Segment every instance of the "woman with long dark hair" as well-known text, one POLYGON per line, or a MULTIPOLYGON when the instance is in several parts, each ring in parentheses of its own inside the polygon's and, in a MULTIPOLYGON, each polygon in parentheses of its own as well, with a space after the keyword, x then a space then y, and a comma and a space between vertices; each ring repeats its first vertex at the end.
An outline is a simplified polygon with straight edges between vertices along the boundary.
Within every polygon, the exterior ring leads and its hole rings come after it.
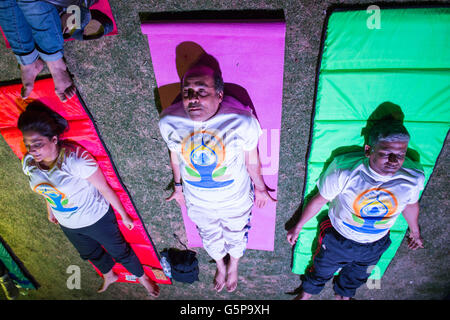
POLYGON ((60 140, 60 135, 67 129, 68 123, 63 117, 38 101, 29 104, 25 111, 19 116, 18 127, 23 135, 23 140, 28 152, 22 160, 23 171, 29 178, 31 188, 45 198, 47 205, 49 221, 59 225, 67 237, 79 252, 82 259, 89 260, 102 272, 104 281, 98 292, 104 292, 111 283, 115 282, 118 277, 112 269, 116 261, 122 264, 127 270, 138 278, 140 283, 144 286, 150 295, 157 297, 159 293, 159 286, 146 275, 140 262, 132 249, 122 236, 112 206, 121 215, 122 221, 127 228, 133 229, 133 222, 131 217, 127 214, 114 190, 110 187, 95 160, 87 151, 78 145, 60 140))

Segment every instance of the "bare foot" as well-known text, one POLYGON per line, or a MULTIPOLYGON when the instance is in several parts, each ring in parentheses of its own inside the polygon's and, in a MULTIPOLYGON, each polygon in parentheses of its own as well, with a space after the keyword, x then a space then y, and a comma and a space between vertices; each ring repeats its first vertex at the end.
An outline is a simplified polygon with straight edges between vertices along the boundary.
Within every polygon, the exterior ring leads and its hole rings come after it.
POLYGON ((218 292, 222 291, 225 285, 226 275, 226 266, 223 259, 216 261, 217 267, 215 275, 213 285, 214 283, 214 289, 218 292))
POLYGON ((230 255, 230 260, 227 267, 227 278, 226 283, 227 291, 229 292, 233 292, 237 288, 238 278, 238 266, 239 258, 235 258, 230 255))
POLYGON ((118 280, 118 276, 115 274, 113 270, 110 270, 109 272, 103 275, 103 280, 104 280, 102 285, 98 290, 97 292, 100 293, 106 291, 109 286, 110 285, 118 280))
POLYGON ((217 292, 221 292, 225 285, 226 274, 225 270, 220 270, 217 267, 214 279, 214 288, 217 292))
POLYGON ((335 294, 335 300, 351 300, 351 298, 349 297, 342 296, 337 294, 335 294))
POLYGON ((155 282, 151 279, 145 274, 143 276, 139 278, 139 282, 143 285, 149 294, 154 297, 158 297, 160 292, 159 286, 158 286, 156 282, 155 282))
POLYGON ((28 65, 20 65, 21 73, 21 77, 23 86, 21 89, 21 97, 26 100, 31 93, 34 87, 34 83, 37 76, 42 70, 44 66, 44 62, 40 59, 38 58, 37 60, 32 63, 28 65))
POLYGON ((62 102, 66 102, 69 99, 73 97, 76 91, 75 87, 71 78, 67 70, 67 68, 63 58, 53 61, 47 61, 47 65, 52 75, 55 87, 55 92, 56 94, 62 102))
POLYGON ((312 296, 311 294, 307 293, 302 289, 301 292, 292 300, 309 300, 312 296))

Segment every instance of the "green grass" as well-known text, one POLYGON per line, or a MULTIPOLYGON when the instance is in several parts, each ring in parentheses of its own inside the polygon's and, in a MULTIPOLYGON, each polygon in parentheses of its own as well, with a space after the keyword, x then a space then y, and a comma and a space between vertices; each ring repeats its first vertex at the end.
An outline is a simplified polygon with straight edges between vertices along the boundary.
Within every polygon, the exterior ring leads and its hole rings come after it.
MULTIPOLYGON (((315 74, 319 53, 321 32, 325 18, 324 11, 333 1, 208 1, 204 0, 186 1, 110 0, 119 30, 119 35, 83 42, 72 41, 65 44, 65 55, 78 89, 97 122, 99 131, 111 154, 122 180, 130 192, 158 250, 171 247, 182 247, 171 235, 176 232, 182 240, 186 241, 181 214, 174 203, 166 203, 164 199, 170 193, 166 189, 171 179, 167 149, 158 129, 158 114, 155 104, 154 90, 156 86, 147 40, 140 30, 139 12, 242 9, 284 9, 287 24, 282 123, 275 248, 273 252, 248 250, 241 261, 238 291, 216 293, 212 288, 214 266, 203 249, 196 248, 200 265, 200 281, 192 284, 175 283, 171 286, 161 286, 161 299, 291 299, 285 292, 294 290, 299 284, 298 276, 290 272, 291 248, 285 239, 286 235, 285 225, 299 205, 305 176, 305 163, 314 93, 315 74)), ((19 161, 0 137, 0 233, 42 287, 28 292, 22 299, 149 299, 142 287, 132 284, 114 284, 105 294, 95 294, 101 280, 89 263, 82 260, 59 229, 47 221, 44 201, 30 190, 26 177, 21 171, 19 161), (81 290, 68 290, 66 284, 69 275, 65 272, 70 265, 81 266, 81 290)), ((449 242, 448 235, 449 215, 444 213, 449 206, 448 188, 449 156, 448 139, 422 199, 420 221, 426 249, 410 253, 404 242, 382 279, 381 290, 368 290, 365 286, 359 289, 356 299, 441 299, 449 293, 449 242)), ((0 81, 21 78, 14 56, 0 41, 0 81)), ((331 284, 327 284, 326 289, 315 299, 333 299, 331 284)))

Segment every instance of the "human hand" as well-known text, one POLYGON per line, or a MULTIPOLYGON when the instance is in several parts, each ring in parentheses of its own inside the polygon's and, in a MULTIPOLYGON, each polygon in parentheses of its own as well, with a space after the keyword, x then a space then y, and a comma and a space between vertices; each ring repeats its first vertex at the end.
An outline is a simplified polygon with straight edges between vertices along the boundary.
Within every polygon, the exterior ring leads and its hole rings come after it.
POLYGON ((419 232, 415 232, 415 233, 410 232, 408 236, 408 248, 415 250, 419 248, 424 248, 423 244, 423 240, 421 237, 419 232))
POLYGON ((127 229, 132 230, 134 228, 134 224, 132 219, 129 215, 125 213, 126 214, 122 215, 122 222, 125 226, 127 229))
POLYGON ((185 200, 183 192, 181 186, 175 186, 174 190, 171 195, 167 198, 166 199, 167 202, 174 200, 176 201, 177 205, 181 207, 184 206, 185 206, 185 200))
POLYGON ((268 201, 273 202, 277 202, 277 200, 271 197, 267 190, 268 189, 260 190, 259 190, 255 188, 254 193, 255 198, 254 202, 257 208, 262 208, 265 206, 268 201))
POLYGON ((300 232, 302 228, 301 226, 297 225, 288 230, 287 235, 287 240, 291 245, 295 245, 296 242, 298 238, 300 232))
POLYGON ((56 225, 60 224, 58 222, 58 221, 53 214, 49 214, 48 216, 48 220, 52 223, 56 225))

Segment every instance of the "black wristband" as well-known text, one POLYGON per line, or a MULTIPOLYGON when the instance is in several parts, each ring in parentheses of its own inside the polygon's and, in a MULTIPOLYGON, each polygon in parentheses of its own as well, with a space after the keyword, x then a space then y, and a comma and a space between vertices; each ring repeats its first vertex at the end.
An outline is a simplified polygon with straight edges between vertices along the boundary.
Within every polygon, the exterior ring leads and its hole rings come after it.
POLYGON ((180 181, 179 183, 175 182, 174 181, 174 186, 182 186, 182 184, 180 181))

